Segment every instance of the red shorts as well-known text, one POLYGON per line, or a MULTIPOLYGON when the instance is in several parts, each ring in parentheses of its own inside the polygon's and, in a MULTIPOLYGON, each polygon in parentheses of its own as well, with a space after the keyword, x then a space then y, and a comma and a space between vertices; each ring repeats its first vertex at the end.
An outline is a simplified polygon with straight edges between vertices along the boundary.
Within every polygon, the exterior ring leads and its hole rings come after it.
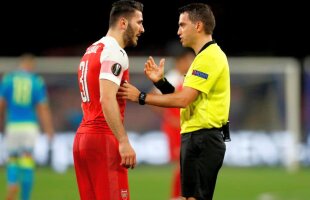
POLYGON ((118 142, 114 135, 99 133, 76 133, 73 146, 73 152, 74 164, 78 187, 80 196, 80 200, 129 200, 128 170, 120 165, 121 161, 120 154, 119 156, 118 142))

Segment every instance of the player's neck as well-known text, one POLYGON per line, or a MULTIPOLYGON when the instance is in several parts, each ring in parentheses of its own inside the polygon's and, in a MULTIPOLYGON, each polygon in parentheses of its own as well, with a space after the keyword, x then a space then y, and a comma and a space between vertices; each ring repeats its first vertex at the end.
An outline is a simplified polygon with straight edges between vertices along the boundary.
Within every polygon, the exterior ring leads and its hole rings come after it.
POLYGON ((109 30, 106 35, 107 36, 113 37, 118 43, 121 48, 125 48, 125 46, 122 35, 121 36, 120 32, 112 31, 114 30, 109 29, 109 30))

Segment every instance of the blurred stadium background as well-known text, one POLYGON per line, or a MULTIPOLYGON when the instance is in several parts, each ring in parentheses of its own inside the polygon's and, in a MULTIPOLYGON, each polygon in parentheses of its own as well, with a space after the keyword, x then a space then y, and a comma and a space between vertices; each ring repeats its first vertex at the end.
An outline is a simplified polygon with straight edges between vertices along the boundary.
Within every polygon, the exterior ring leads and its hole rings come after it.
MULTIPOLYGON (((230 1, 207 1, 214 9, 217 25, 214 35, 215 39, 227 54, 231 68, 231 110, 230 117, 232 142, 227 143, 227 152, 215 195, 215 200, 308 200, 310 195, 310 57, 309 30, 305 30, 305 20, 310 18, 305 6, 298 4, 274 4, 262 1, 246 2, 230 1)), ((38 164, 38 170, 33 200, 77 200, 78 196, 72 165, 72 140, 76 129, 81 119, 80 96, 77 83, 76 72, 80 57, 87 45, 105 35, 108 24, 108 17, 111 1, 94 1, 90 4, 84 4, 55 1, 49 4, 49 11, 44 8, 36 9, 31 2, 20 2, 19 9, 9 2, 5 3, 8 8, 13 8, 20 16, 14 19, 3 20, 0 41, 0 77, 6 72, 17 67, 18 56, 26 51, 37 55, 37 72, 45 77, 48 88, 54 123, 57 133, 49 155, 46 139, 43 135, 37 144, 35 153, 38 164), (75 14, 79 10, 86 11, 81 15, 75 14), (85 29, 86 24, 92 27, 85 29)), ((138 168, 130 172, 132 200, 167 200, 169 197, 172 168, 168 163, 168 149, 165 136, 160 130, 160 117, 148 106, 141 106, 128 102, 125 124, 138 156, 138 168)), ((160 1, 141 1, 145 4, 144 21, 146 32, 140 39, 138 47, 126 49, 130 57, 131 75, 131 82, 141 89, 147 91, 153 86, 145 77, 142 69, 147 56, 154 55, 156 60, 166 56, 166 71, 173 67, 173 53, 179 48, 176 34, 178 15, 175 8, 193 1, 173 0, 169 6, 160 1)), ((4 199, 5 183, 5 174, 4 161, 6 157, 5 146, 2 133, 0 139, 0 199, 4 199)), ((1 19, 7 18, 8 9, 0 14, 1 19)))

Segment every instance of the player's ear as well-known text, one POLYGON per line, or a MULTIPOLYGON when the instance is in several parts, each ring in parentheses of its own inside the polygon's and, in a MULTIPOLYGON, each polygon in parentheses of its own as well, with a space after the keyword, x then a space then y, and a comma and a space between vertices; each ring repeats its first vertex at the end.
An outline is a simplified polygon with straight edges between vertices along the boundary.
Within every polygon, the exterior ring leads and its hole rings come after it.
POLYGON ((128 25, 128 21, 125 17, 121 17, 119 22, 120 24, 120 26, 122 30, 126 30, 128 25))

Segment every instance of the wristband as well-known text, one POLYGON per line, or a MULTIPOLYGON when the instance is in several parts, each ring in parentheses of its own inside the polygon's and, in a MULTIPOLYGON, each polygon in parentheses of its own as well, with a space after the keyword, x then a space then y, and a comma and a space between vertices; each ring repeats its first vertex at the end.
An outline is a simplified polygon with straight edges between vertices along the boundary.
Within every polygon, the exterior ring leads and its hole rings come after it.
POLYGON ((139 95, 139 99, 138 97, 139 103, 140 105, 144 105, 145 103, 146 95, 148 95, 144 92, 141 92, 139 95))
POLYGON ((163 78, 161 79, 157 82, 153 84, 163 93, 161 94, 167 94, 174 93, 175 89, 174 87, 171 83, 170 84, 166 78, 163 78))
POLYGON ((157 88, 163 86, 167 80, 165 77, 156 82, 154 82, 154 84, 157 88))

